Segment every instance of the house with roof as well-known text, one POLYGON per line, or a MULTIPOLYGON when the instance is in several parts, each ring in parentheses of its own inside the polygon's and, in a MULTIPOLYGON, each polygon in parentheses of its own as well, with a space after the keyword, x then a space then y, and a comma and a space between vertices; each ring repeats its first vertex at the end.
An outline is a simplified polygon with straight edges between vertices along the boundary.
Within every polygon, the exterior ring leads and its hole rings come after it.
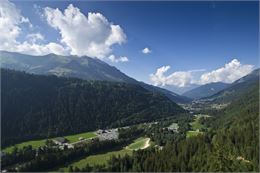
POLYGON ((67 142, 67 139, 63 137, 56 137, 58 138, 54 138, 52 141, 56 144, 58 145, 62 145, 67 142))

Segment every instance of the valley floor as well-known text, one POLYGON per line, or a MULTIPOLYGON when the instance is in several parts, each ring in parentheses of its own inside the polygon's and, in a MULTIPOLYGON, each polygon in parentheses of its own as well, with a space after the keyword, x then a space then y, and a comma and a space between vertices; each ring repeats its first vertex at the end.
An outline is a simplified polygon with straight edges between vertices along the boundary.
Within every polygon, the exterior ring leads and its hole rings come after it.
POLYGON ((80 169, 84 168, 86 165, 87 164, 91 166, 98 165, 106 165, 108 160, 113 156, 113 155, 117 157, 119 156, 121 157, 127 155, 125 154, 132 155, 134 150, 145 149, 150 146, 150 138, 141 137, 137 139, 132 143, 127 146, 121 148, 116 150, 110 151, 103 153, 87 156, 87 157, 80 160, 66 165, 66 166, 55 169, 54 172, 68 172, 70 166, 79 168, 80 169))

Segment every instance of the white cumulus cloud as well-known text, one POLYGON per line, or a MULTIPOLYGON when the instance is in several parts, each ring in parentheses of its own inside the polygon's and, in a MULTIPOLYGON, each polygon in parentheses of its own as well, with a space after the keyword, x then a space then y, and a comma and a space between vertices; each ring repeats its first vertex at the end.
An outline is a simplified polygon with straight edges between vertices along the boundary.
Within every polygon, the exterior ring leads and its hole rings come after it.
POLYGON ((42 34, 38 33, 30 33, 26 35, 26 41, 18 41, 18 39, 17 38, 23 34, 22 25, 26 24, 29 28, 33 27, 29 19, 23 16, 22 15, 19 9, 16 8, 15 4, 14 4, 7 0, 0 0, 0 50, 4 50, 14 52, 19 52, 32 55, 42 55, 50 53, 56 53, 61 55, 65 55, 68 54, 68 49, 59 44, 51 42, 47 44, 41 44, 37 42, 40 41, 44 40, 44 36, 42 34))
POLYGON ((231 83, 240 78, 250 73, 253 69, 253 65, 244 65, 240 63, 237 59, 233 59, 232 61, 226 64, 225 65, 225 66, 204 74, 202 75, 201 76, 199 81, 197 82, 200 84, 205 84, 215 82, 220 82, 231 83))
POLYGON ((142 53, 147 54, 151 53, 151 50, 147 47, 143 49, 142 52, 142 53))
POLYGON ((13 3, 8 2, 10 1, 5 0, 1 0, 0 3, 0 32, 1 30, 0 39, 0 49, 8 49, 12 47, 13 45, 17 44, 16 38, 20 35, 22 29, 21 29, 20 25, 26 23, 30 23, 28 18, 24 18, 20 13, 20 12, 13 3))
POLYGON ((154 85, 158 86, 173 85, 171 86, 183 87, 188 86, 192 84, 195 84, 202 85, 214 82, 218 82, 231 83, 240 78, 248 74, 252 71, 254 66, 252 65, 244 65, 240 63, 237 59, 233 59, 233 60, 226 64, 222 67, 212 71, 203 73, 198 77, 195 75, 197 72, 201 72, 205 71, 204 69, 185 71, 177 71, 172 73, 168 75, 164 74, 170 69, 170 66, 163 66, 157 69, 155 73, 154 74, 150 74, 150 80, 154 85))
MULTIPOLYGON (((93 58, 95 57, 101 59, 107 57, 112 51, 112 46, 115 44, 121 44, 126 41, 126 36, 119 25, 115 25, 110 22, 100 13, 89 13, 85 15, 77 8, 70 4, 63 12, 58 9, 55 9, 47 7, 43 9, 43 13, 41 14, 41 18, 47 21, 49 25, 57 30, 60 34, 60 41, 56 42, 49 42, 40 32, 32 32, 34 27, 30 22, 30 20, 22 15, 20 10, 15 5, 15 4, 7 0, 0 0, 0 50, 4 50, 14 52, 18 52, 33 55, 45 55, 51 53, 62 55, 76 55, 81 56, 85 55, 93 58), (20 39, 18 40, 19 37, 25 37, 24 42, 20 39)), ((127 57, 113 58, 113 62, 124 62, 129 61, 127 57)), ((37 6, 37 13, 40 13, 39 7, 37 6)), ((36 8, 35 4, 33 8, 36 8)))
POLYGON ((121 44, 126 41, 126 36, 122 29, 119 25, 115 25, 108 21, 102 14, 98 13, 93 13, 89 12, 86 16, 76 6, 75 8, 71 3, 63 12, 58 9, 54 9, 49 7, 44 8, 44 12, 45 16, 49 25, 58 30, 61 36, 61 42, 67 45, 71 50, 71 54, 80 56, 85 55, 98 58, 103 58, 110 54, 112 50, 111 46, 115 44, 121 44))
POLYGON ((128 62, 129 61, 127 57, 126 56, 114 57, 116 56, 112 54, 112 56, 111 54, 108 58, 110 61, 118 63, 119 62, 128 62))
POLYGON ((154 85, 159 86, 172 85, 180 87, 183 87, 189 84, 192 80, 192 72, 190 71, 178 71, 171 74, 167 76, 167 75, 164 74, 170 69, 170 66, 163 66, 159 68, 158 68, 155 74, 150 74, 150 79, 153 83, 154 85))

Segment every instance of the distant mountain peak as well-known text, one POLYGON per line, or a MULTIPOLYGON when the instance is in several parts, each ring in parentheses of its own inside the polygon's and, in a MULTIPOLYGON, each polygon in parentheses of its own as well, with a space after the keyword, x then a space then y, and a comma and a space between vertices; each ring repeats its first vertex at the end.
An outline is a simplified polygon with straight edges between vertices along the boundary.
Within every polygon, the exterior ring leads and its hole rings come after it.
POLYGON ((195 88, 184 93, 183 96, 184 96, 195 99, 199 99, 201 98, 210 96, 215 94, 221 90, 229 86, 230 85, 222 82, 213 82, 215 83, 211 83, 199 86, 200 87, 195 88))
POLYGON ((96 58, 92 58, 85 56, 80 57, 71 55, 72 56, 62 56, 54 54, 50 54, 42 56, 38 56, 26 55, 18 53, 14 53, 5 51, 0 51, 1 68, 13 69, 14 70, 23 71, 34 74, 51 75, 70 77, 78 78, 86 80, 112 81, 115 82, 122 82, 140 85, 148 90, 153 91, 159 92, 165 95, 170 99, 175 102, 187 102, 191 99, 179 95, 165 89, 149 85, 138 81, 128 76, 115 67, 108 64, 101 60, 96 58))
POLYGON ((229 85, 229 86, 222 90, 210 96, 203 98, 199 99, 202 101, 208 101, 216 103, 227 103, 237 98, 239 98, 240 95, 245 93, 257 86, 258 86, 259 89, 259 78, 260 68, 256 69, 247 75, 241 78, 230 84, 229 85))

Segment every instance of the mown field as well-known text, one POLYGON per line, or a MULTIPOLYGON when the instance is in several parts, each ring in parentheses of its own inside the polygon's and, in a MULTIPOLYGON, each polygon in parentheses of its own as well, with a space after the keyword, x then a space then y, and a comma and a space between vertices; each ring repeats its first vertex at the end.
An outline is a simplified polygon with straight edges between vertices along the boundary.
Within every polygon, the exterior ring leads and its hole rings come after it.
POLYGON ((187 131, 186 136, 188 138, 194 136, 196 136, 200 134, 203 134, 203 132, 195 131, 187 131))
POLYGON ((147 142, 148 142, 150 141, 147 141, 151 139, 147 138, 142 137, 137 139, 133 142, 135 143, 133 143, 128 146, 127 145, 127 149, 134 150, 136 150, 144 148, 147 142))
POLYGON ((88 163, 91 166, 99 164, 101 165, 103 164, 107 164, 107 162, 113 155, 118 156, 123 156, 127 154, 130 155, 133 153, 133 150, 136 150, 144 148, 147 143, 147 142, 151 139, 142 137, 135 140, 135 141, 127 146, 120 149, 119 150, 111 151, 104 153, 100 154, 92 155, 80 160, 67 165, 56 170, 54 171, 63 172, 68 172, 69 167, 71 166, 80 168, 84 168, 88 163))
MULTIPOLYGON (((3 149, 2 151, 6 152, 8 153, 12 151, 15 146, 18 148, 24 148, 22 147, 27 146, 31 145, 33 149, 34 148, 39 148, 37 147, 43 146, 45 145, 46 139, 42 139, 40 140, 35 140, 23 142, 3 149)), ((73 135, 63 136, 70 141, 69 142, 69 143, 73 143, 79 141, 79 137, 82 137, 86 139, 96 137, 97 135, 93 132, 84 132, 86 133, 82 133, 73 135)), ((55 138, 51 138, 49 139, 53 139, 55 138)))
POLYGON ((204 117, 207 118, 211 116, 199 114, 195 116, 194 121, 190 123, 191 127, 192 130, 188 131, 187 130, 186 137, 188 138, 190 137, 200 135, 198 134, 202 134, 204 133, 200 131, 204 128, 204 125, 200 123, 200 118, 204 117))
POLYGON ((83 159, 67 165, 63 167, 59 168, 56 170, 53 171, 58 172, 68 172, 69 170, 69 166, 77 167, 79 168, 83 168, 85 167, 87 163, 91 166, 99 164, 100 165, 107 164, 107 162, 113 155, 118 156, 123 156, 127 154, 130 155, 132 154, 132 151, 124 148, 123 149, 115 151, 108 152, 100 154, 92 155, 87 157, 83 159))
POLYGON ((81 137, 85 139, 93 138, 97 136, 94 132, 84 132, 86 133, 82 133, 73 135, 65 136, 65 138, 69 140, 69 143, 73 143, 79 141, 80 136, 81 137))

